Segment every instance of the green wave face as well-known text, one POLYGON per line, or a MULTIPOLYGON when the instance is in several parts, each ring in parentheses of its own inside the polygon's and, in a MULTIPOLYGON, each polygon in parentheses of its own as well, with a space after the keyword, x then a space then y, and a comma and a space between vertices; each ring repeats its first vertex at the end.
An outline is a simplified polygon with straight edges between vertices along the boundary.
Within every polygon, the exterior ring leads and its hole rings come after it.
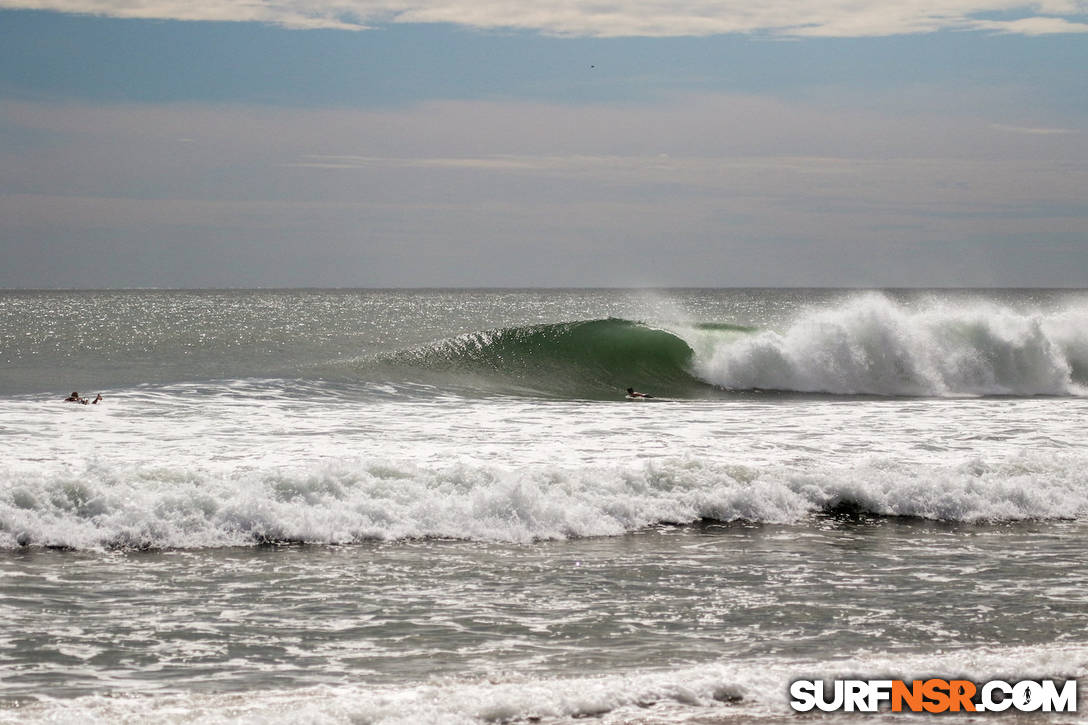
POLYGON ((390 362, 403 371, 416 373, 411 376, 429 382, 442 381, 497 392, 509 392, 566 398, 619 399, 628 386, 660 397, 687 397, 709 387, 690 374, 693 352, 685 341, 675 335, 628 320, 611 318, 606 319, 530 326, 471 333, 439 342, 431 346, 396 354, 390 362))

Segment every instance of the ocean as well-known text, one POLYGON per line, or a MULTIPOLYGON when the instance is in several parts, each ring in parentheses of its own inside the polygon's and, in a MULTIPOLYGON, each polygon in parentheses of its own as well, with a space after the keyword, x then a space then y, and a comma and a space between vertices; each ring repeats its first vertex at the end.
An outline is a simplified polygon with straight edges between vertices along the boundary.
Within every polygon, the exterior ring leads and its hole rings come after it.
MULTIPOLYGON (((370 723, 722 723, 811 721, 790 708, 789 685, 800 678, 1084 679, 1088 668, 1088 292, 1076 290, 691 290, 460 290, 0 291, 0 722, 370 723), (62 402, 71 391, 104 397, 96 406, 62 402), (655 397, 629 401, 628 386, 655 397)), ((1076 722, 1080 714, 1034 713, 1029 722, 1076 722)), ((958 714, 953 722, 992 722, 994 716, 958 714)))

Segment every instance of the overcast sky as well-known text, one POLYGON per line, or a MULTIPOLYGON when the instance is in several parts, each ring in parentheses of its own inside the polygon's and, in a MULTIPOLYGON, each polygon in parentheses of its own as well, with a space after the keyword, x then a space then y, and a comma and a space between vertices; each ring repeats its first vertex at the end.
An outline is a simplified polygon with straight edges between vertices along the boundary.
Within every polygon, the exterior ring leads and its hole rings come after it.
POLYGON ((1023 4, 1001 0, 840 0, 567 2, 454 0, 0 0, 0 287, 517 286, 1088 286, 1088 1, 1058 0, 1023 4))

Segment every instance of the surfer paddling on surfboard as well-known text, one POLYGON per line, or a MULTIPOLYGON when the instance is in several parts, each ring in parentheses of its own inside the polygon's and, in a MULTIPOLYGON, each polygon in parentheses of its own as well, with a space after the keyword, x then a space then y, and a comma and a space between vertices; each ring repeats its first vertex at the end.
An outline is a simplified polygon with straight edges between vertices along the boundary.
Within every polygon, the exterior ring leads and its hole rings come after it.
POLYGON ((90 404, 98 404, 104 397, 99 393, 93 401, 88 401, 86 398, 80 397, 78 392, 73 391, 69 397, 65 398, 65 402, 70 402, 79 403, 86 405, 90 402, 90 404))
POLYGON ((635 391, 633 388, 629 387, 626 390, 628 399, 649 399, 654 397, 654 396, 640 392, 635 391))

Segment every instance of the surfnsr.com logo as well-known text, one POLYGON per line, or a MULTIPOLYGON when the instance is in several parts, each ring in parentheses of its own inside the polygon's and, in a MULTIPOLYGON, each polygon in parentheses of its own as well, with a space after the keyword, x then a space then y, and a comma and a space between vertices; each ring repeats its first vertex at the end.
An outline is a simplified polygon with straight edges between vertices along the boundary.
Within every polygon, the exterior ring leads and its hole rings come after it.
POLYGON ((912 681, 885 679, 853 680, 833 680, 827 689, 821 680, 796 680, 790 686, 790 706, 797 712, 808 712, 814 709, 826 712, 876 712, 886 708, 894 712, 934 713, 957 712, 1001 712, 1009 710, 1024 712, 1077 712, 1077 681, 1070 679, 1059 684, 1054 680, 1025 680, 1013 683, 1000 680, 993 680, 979 684, 966 680, 932 678, 912 681))

